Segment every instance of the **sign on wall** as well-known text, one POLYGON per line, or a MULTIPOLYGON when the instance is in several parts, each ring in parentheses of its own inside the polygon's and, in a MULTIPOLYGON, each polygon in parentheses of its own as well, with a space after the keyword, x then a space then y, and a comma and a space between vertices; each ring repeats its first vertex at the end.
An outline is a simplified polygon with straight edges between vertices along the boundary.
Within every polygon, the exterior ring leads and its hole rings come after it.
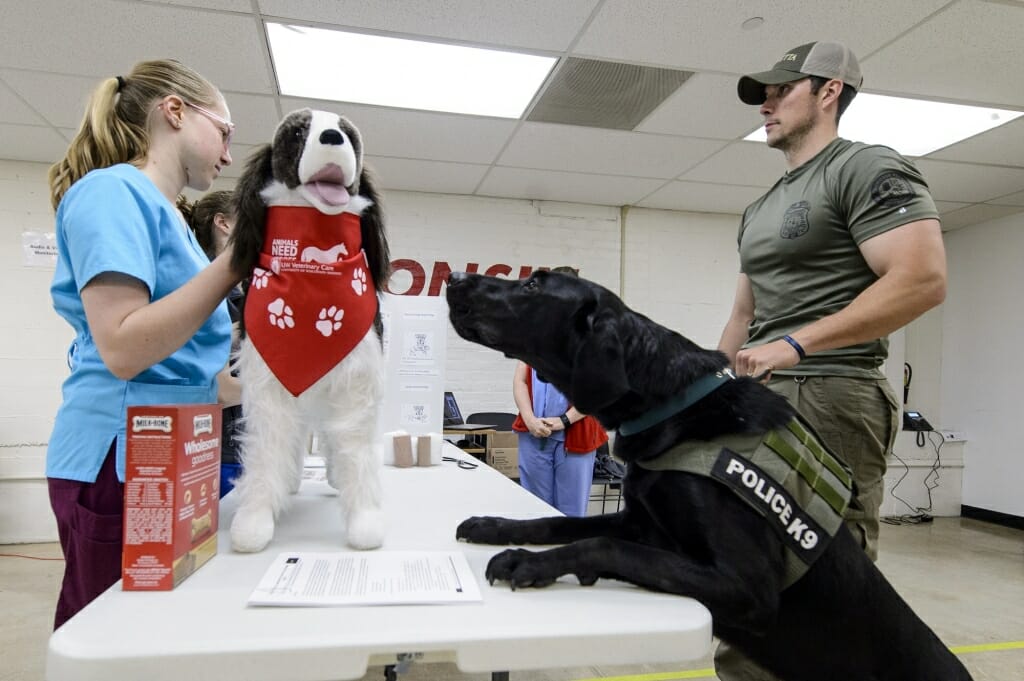
POLYGON ((382 296, 383 345, 385 361, 384 403, 379 424, 381 432, 406 431, 413 436, 442 431, 447 332, 447 304, 441 298, 386 295, 382 296))
POLYGON ((57 261, 57 246, 55 233, 45 233, 26 231, 22 233, 23 264, 27 267, 55 268, 57 261))

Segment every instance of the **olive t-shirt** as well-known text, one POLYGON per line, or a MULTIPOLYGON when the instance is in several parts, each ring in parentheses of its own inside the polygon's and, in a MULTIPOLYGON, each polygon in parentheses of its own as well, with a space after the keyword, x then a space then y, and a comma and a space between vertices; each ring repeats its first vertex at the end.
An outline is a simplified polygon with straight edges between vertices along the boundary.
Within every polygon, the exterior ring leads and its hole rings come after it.
MULTIPOLYGON (((925 181, 912 163, 888 147, 857 143, 837 138, 809 161, 785 175, 763 196, 745 209, 738 237, 741 271, 750 278, 755 304, 754 317, 749 327, 746 348, 774 341, 845 307, 877 279, 857 247, 866 240, 909 222, 939 217, 925 181)), ((888 341, 883 338, 843 348, 816 352, 789 370, 774 372, 779 375, 837 375, 882 378, 879 368, 888 355, 888 341)))

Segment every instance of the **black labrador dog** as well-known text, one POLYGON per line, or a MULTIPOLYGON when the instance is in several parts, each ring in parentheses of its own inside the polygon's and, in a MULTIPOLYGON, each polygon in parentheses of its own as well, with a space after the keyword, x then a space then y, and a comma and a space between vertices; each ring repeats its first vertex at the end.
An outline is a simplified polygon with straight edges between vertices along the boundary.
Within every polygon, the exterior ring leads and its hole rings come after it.
POLYGON ((568 397, 579 410, 595 416, 607 429, 619 429, 614 453, 628 464, 623 486, 624 511, 582 518, 557 517, 523 520, 476 516, 459 524, 456 537, 473 543, 565 545, 544 551, 505 550, 492 557, 486 569, 486 579, 509 581, 512 587, 545 587, 564 575, 574 574, 583 586, 602 578, 618 579, 647 589, 692 597, 710 609, 714 633, 787 681, 946 681, 971 679, 966 669, 888 583, 844 525, 796 582, 786 587, 784 538, 727 486, 711 478, 674 470, 650 470, 641 463, 682 442, 772 431, 793 420, 790 403, 752 378, 722 379, 714 390, 683 410, 652 423, 649 416, 707 376, 723 373, 729 363, 723 353, 707 350, 627 307, 614 293, 592 282, 541 270, 524 280, 509 280, 455 272, 449 279, 447 293, 451 322, 460 336, 526 362, 568 397))

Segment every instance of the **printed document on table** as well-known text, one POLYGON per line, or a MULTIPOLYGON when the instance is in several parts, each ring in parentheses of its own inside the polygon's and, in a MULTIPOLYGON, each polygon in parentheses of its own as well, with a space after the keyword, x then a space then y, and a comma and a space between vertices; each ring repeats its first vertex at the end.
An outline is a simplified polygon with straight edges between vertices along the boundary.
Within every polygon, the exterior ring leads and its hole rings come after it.
POLYGON ((273 562, 248 600, 249 606, 312 606, 432 604, 478 602, 483 598, 463 553, 456 551, 378 551, 368 552, 345 552, 323 553, 298 552, 282 553, 273 562))

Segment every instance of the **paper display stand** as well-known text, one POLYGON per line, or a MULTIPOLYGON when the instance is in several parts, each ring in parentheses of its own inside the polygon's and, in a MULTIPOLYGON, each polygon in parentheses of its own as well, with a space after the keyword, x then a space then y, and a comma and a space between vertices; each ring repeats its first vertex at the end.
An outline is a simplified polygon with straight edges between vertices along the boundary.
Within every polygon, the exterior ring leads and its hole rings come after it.
POLYGON ((441 432, 443 424, 443 399, 447 342, 448 308, 443 298, 432 296, 400 296, 385 294, 382 298, 383 343, 385 363, 384 401, 378 426, 378 434, 402 431, 414 436, 441 432))

